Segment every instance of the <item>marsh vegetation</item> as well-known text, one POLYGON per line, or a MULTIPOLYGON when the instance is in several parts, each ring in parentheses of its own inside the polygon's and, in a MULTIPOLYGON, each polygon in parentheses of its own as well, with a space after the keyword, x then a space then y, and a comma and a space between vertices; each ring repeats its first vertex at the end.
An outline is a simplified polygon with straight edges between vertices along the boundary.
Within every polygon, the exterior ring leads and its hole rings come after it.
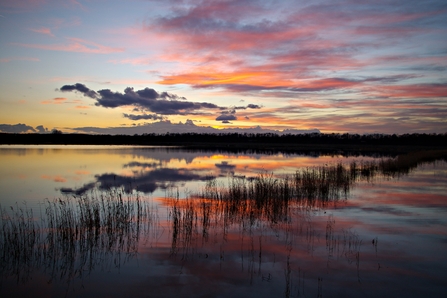
POLYGON ((137 254, 139 238, 147 232, 154 223, 156 216, 150 204, 140 198, 137 194, 127 193, 122 189, 113 188, 108 191, 93 191, 87 195, 67 197, 43 203, 39 214, 23 205, 18 205, 7 208, 0 208, 1 222, 0 245, 0 272, 3 277, 15 277, 18 282, 26 282, 34 270, 42 270, 50 276, 50 280, 56 279, 69 280, 87 274, 97 267, 107 268, 109 266, 118 267, 129 258, 137 254))

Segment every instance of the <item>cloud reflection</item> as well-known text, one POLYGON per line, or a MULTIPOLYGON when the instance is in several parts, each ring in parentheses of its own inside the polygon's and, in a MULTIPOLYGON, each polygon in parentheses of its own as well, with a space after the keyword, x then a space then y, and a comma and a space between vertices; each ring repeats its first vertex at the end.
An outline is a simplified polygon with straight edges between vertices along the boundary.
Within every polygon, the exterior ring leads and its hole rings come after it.
POLYGON ((107 190, 113 187, 124 187, 126 192, 131 192, 134 190, 140 191, 144 193, 151 193, 159 188, 164 189, 175 186, 177 182, 200 181, 204 181, 212 179, 214 177, 196 174, 192 171, 185 169, 158 168, 148 172, 139 173, 134 176, 125 176, 113 173, 107 173, 95 175, 95 181, 84 185, 79 188, 61 188, 60 191, 66 194, 73 193, 79 195, 81 195, 97 187, 101 190, 107 190))

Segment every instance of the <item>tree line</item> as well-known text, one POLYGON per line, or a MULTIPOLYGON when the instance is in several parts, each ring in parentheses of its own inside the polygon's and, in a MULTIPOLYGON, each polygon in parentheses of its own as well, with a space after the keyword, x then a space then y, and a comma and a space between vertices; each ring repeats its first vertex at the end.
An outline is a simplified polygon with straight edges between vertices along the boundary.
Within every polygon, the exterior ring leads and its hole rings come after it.
POLYGON ((82 134, 77 133, 71 134, 63 133, 58 131, 48 134, 39 134, 35 133, 23 134, 0 133, 0 144, 66 144, 117 145, 168 145, 191 146, 195 145, 226 146, 236 144, 250 146, 266 144, 277 145, 347 145, 370 146, 426 146, 447 147, 447 133, 440 134, 434 133, 427 134, 423 133, 401 134, 365 134, 333 133, 287 134, 281 135, 273 133, 221 133, 217 134, 201 133, 174 133, 158 134, 152 133, 137 135, 104 135, 82 134))

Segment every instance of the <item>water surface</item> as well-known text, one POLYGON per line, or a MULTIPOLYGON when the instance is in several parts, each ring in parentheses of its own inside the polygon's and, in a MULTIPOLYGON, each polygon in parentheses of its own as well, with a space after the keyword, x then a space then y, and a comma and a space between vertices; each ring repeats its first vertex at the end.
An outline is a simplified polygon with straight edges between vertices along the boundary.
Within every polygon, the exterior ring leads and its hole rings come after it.
POLYGON ((233 204, 227 199, 213 199, 211 195, 225 193, 229 187, 256 187, 259 176, 272 185, 278 185, 298 171, 308 171, 342 164, 348 169, 353 160, 363 163, 378 162, 380 158, 361 156, 312 156, 288 154, 263 154, 190 151, 174 148, 159 148, 111 146, 1 146, 0 151, 0 202, 3 212, 2 231, 15 210, 33 210, 31 223, 47 228, 27 255, 7 255, 7 245, 2 252, 0 293, 4 296, 73 297, 109 296, 162 297, 194 296, 199 297, 397 297, 441 297, 447 290, 443 277, 447 271, 447 164, 443 161, 422 165, 406 175, 385 176, 378 174, 370 178, 361 175, 351 181, 347 190, 342 187, 331 193, 330 199, 297 200, 284 204, 266 200, 265 206, 242 199, 233 204), (144 212, 139 221, 114 226, 114 230, 86 228, 81 236, 75 239, 70 236, 48 239, 48 221, 42 223, 49 206, 61 206, 53 200, 68 200, 74 209, 82 198, 114 196, 127 202, 144 201, 144 212), (62 254, 63 247, 72 253, 62 254))

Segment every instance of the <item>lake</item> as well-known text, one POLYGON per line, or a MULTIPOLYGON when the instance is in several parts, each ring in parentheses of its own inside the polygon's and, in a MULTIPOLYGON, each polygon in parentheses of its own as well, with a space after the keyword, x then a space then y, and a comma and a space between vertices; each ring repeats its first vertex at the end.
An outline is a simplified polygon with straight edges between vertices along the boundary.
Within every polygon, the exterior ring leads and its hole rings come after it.
POLYGON ((0 146, 0 187, 1 223, 0 297, 344 297, 444 297, 446 292, 447 252, 447 163, 444 159, 422 163, 403 169, 396 169, 397 158, 375 154, 369 156, 351 155, 292 154, 187 150, 173 147, 99 146, 18 146, 0 146))

